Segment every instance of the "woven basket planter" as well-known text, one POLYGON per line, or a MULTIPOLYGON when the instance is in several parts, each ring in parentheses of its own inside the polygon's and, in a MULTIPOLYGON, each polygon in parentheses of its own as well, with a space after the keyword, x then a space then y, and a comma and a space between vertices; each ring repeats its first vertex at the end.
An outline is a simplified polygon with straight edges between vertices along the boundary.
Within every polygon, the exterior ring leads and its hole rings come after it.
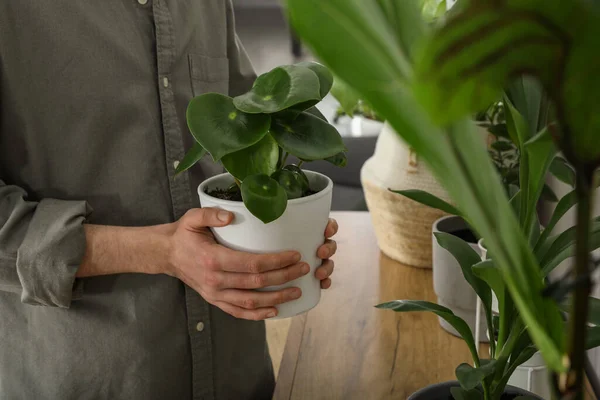
POLYGON ((431 269, 432 261, 432 224, 447 213, 424 206, 405 197, 389 191, 389 188, 398 190, 417 189, 427 191, 449 202, 448 196, 422 162, 386 123, 383 128, 377 142, 375 153, 364 165, 361 171, 361 181, 380 249, 389 257, 406 265, 431 269))

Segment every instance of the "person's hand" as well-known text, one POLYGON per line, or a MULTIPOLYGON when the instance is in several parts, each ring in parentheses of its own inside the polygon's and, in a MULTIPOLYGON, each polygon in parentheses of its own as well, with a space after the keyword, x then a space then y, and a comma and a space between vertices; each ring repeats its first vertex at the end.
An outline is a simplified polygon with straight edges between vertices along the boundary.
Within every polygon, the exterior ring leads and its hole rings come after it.
MULTIPOLYGON (((277 312, 276 305, 298 299, 301 295, 301 290, 295 287, 271 292, 260 292, 252 289, 284 284, 309 273, 310 269, 308 264, 300 262, 301 255, 297 252, 291 251, 275 254, 255 254, 235 251, 217 244, 208 227, 220 227, 228 225, 233 220, 233 213, 213 208, 199 208, 188 211, 174 226, 171 236, 169 274, 176 277, 195 290, 208 302, 234 317, 251 320, 261 320, 276 316, 277 312)), ((331 245, 327 243, 323 246, 329 255, 331 245)), ((325 272, 329 271, 329 267, 324 264, 325 272)), ((336 229, 330 229, 330 233, 336 229)))
POLYGON ((329 259, 336 253, 337 247, 337 243, 329 238, 333 237, 337 233, 338 229, 338 225, 336 219, 330 219, 325 231, 326 242, 318 249, 317 256, 323 260, 323 264, 315 271, 315 275, 321 282, 321 289, 327 289, 331 286, 332 282, 330 278, 334 269, 334 262, 329 259))

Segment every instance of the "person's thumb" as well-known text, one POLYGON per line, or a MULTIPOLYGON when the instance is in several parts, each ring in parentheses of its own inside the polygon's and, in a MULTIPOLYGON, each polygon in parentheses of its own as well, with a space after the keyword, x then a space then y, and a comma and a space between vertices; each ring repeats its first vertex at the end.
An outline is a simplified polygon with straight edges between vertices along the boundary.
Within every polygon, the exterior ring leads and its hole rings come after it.
POLYGON ((197 208, 189 210, 184 216, 183 219, 187 226, 194 229, 198 229, 206 227, 221 227, 230 224, 234 217, 232 213, 218 208, 197 208))

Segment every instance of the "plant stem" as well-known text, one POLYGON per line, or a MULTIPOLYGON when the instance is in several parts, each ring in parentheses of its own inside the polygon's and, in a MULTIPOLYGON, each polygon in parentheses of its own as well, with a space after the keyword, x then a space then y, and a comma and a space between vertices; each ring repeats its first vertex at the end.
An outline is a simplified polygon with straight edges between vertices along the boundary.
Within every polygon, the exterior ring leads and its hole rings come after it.
POLYGON ((583 393, 584 375, 583 370, 585 362, 585 347, 589 301, 591 289, 589 243, 590 223, 592 208, 594 170, 587 168, 579 168, 577 172, 576 179, 577 211, 575 267, 572 273, 572 281, 577 283, 577 287, 574 291, 574 299, 570 313, 568 343, 568 364, 569 370, 560 382, 559 387, 562 397, 576 400, 583 399, 583 393))
POLYGON ((236 184, 240 189, 241 187, 241 181, 234 177, 234 180, 236 184))
POLYGON ((298 168, 300 168, 304 162, 305 161, 300 160, 298 164, 298 168))
POLYGON ((290 153, 286 152, 281 163, 281 167, 285 166, 285 163, 289 155, 289 154, 290 153))

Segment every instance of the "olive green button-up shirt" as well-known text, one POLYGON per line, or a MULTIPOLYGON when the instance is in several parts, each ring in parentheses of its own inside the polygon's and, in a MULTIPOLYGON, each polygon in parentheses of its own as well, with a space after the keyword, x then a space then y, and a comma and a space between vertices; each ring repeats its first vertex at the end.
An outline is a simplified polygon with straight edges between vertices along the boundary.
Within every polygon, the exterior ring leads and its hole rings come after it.
POLYGON ((130 274, 74 279, 86 245, 82 223, 128 226, 141 226, 172 222, 199 203, 194 189, 206 177, 221 170, 206 160, 173 180, 174 168, 192 143, 185 121, 186 105, 193 96, 206 92, 238 94, 248 89, 255 76, 235 34, 230 0, 8 0, 0 2, 0 400, 88 399, 269 399, 274 384, 263 324, 235 319, 209 304, 181 282, 171 277, 130 274))

